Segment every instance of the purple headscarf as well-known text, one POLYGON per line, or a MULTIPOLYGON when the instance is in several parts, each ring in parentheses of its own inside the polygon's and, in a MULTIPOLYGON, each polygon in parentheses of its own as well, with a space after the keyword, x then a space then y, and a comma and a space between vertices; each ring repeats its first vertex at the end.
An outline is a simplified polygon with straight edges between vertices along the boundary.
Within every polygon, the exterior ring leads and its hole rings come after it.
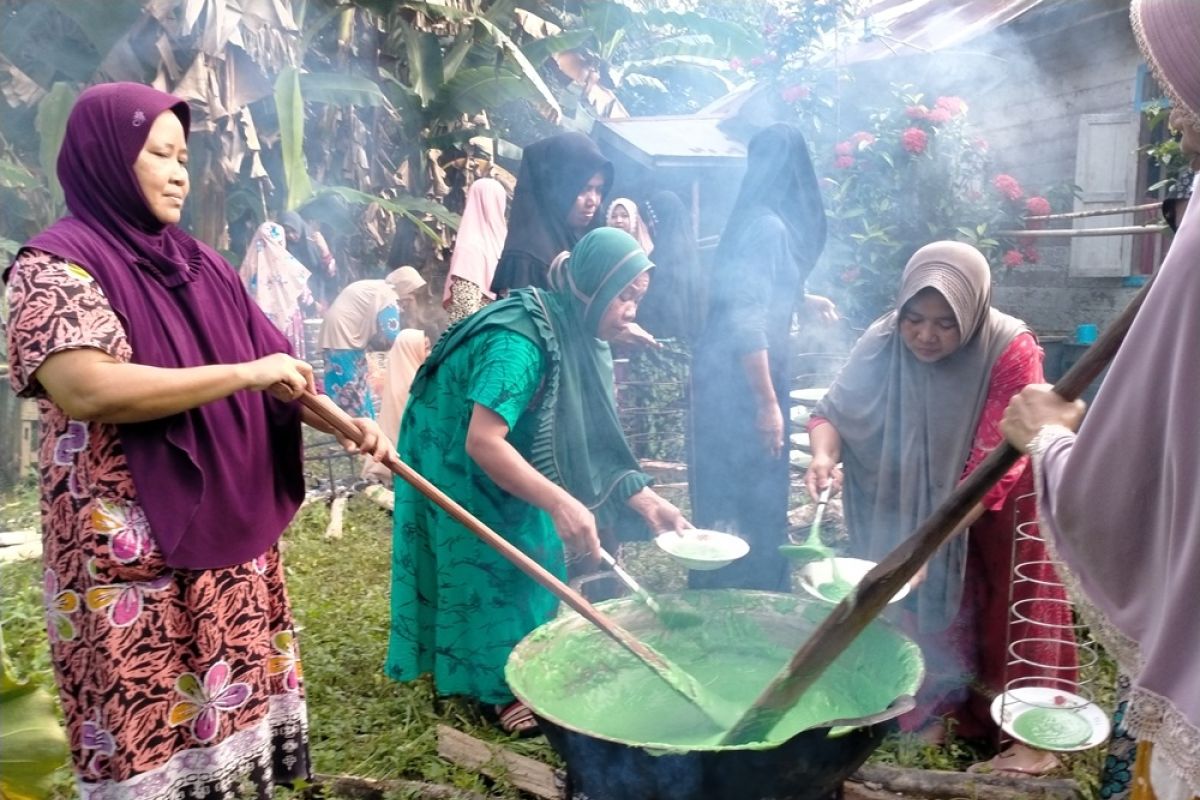
MULTIPOLYGON (((1186 213, 1154 285, 1118 353, 1077 437, 1054 425, 1042 429, 1032 446, 1043 522, 1058 552, 1070 568, 1069 580, 1084 618, 1132 681, 1124 725, 1137 738, 1154 742, 1154 751, 1195 794, 1200 794, 1200 635, 1194 604, 1200 591, 1200 424, 1195 407, 1200 368, 1196 348, 1200 331, 1200 209, 1194 202, 1186 213)), ((1190 0, 1134 0, 1131 17, 1139 45, 1163 87, 1196 126, 1200 102, 1200 5, 1190 0)))
MULTIPOLYGON (((97 280, 130 339, 134 363, 170 368, 244 362, 289 349, 286 340, 250 299, 234 270, 215 252, 175 226, 160 224, 147 207, 132 167, 157 116, 171 110, 188 131, 190 115, 185 101, 141 84, 114 83, 91 87, 80 95, 70 115, 57 167, 70 214, 25 244, 81 265, 97 280)), ((159 420, 119 425, 119 437, 143 508, 168 565, 178 568, 209 569, 247 562, 267 551, 290 522, 304 494, 299 406, 281 403, 260 392, 240 391, 226 398, 159 420)))

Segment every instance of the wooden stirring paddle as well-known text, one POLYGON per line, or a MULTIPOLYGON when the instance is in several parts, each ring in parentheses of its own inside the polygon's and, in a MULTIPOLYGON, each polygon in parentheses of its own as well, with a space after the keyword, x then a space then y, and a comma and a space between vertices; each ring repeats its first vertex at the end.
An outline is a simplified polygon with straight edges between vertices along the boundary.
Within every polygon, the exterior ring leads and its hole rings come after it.
MULTIPOLYGON (((761 741, 796 702, 884 608, 897 591, 906 585, 980 500, 1022 455, 1006 441, 988 456, 915 531, 881 561, 863 579, 846 599, 839 603, 722 739, 722 745, 761 741)), ((1053 390, 1065 400, 1075 400, 1096 379, 1115 356, 1154 281, 1152 277, 1121 314, 1055 385, 1053 390)))
MULTIPOLYGON (((574 610, 595 625, 658 675, 673 689, 701 711, 721 729, 727 725, 712 711, 713 705, 695 678, 638 639, 596 608, 582 596, 490 528, 399 458, 392 455, 381 463, 445 511, 454 519, 533 579, 553 593, 574 610)), ((361 444, 361 433, 350 417, 327 398, 306 391, 298 400, 347 438, 361 444)))

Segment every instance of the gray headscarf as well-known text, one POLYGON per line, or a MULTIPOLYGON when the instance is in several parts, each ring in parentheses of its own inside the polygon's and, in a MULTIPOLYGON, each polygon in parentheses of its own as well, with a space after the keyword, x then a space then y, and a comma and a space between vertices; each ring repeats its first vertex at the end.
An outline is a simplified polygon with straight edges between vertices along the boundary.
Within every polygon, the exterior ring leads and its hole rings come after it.
MULTIPOLYGON (((995 361, 1026 326, 1020 321, 991 308, 991 276, 988 262, 978 250, 964 243, 945 241, 925 245, 912 256, 904 271, 896 308, 875 321, 855 346, 849 360, 814 413, 830 421, 840 434, 845 475, 845 512, 853 552, 876 562, 896 547, 948 496, 961 478, 988 392, 990 374, 995 361), (910 352, 899 333, 899 318, 904 305, 927 287, 937 290, 952 308, 963 338, 957 351, 934 363, 923 363, 910 352)), ((925 631, 943 630, 953 619, 961 601, 967 546, 965 534, 946 543, 931 559, 927 577, 916 594, 919 625, 925 631)))

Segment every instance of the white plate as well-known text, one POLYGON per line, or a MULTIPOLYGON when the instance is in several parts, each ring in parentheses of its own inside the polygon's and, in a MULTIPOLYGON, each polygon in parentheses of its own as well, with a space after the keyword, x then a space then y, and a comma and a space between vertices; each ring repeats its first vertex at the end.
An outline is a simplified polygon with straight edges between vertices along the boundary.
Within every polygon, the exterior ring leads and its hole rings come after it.
POLYGON ((747 554, 751 548, 746 541, 736 536, 718 531, 698 529, 689 529, 681 533, 670 531, 658 534, 655 538, 655 543, 677 561, 690 569, 699 570, 713 570, 727 565, 747 554))
POLYGON ((1004 732, 1021 742, 1035 748, 1063 752, 1083 751, 1103 743, 1109 738, 1111 727, 1109 715, 1097 705, 1075 694, 1047 687, 1022 686, 998 695, 991 704, 991 715, 1004 732), (1066 713, 1074 713, 1091 728, 1091 735, 1081 743, 1069 747, 1059 746, 1050 747, 1020 734, 1015 726, 1022 715, 1040 709, 1052 709, 1066 713))
POLYGON ((793 448, 804 450, 811 450, 811 445, 809 433, 803 432, 797 432, 790 435, 790 441, 793 448))
MULTIPOLYGON (((856 586, 876 564, 868 560, 844 557, 807 562, 799 571, 800 586, 809 594, 825 602, 832 602, 821 594, 818 587, 833 581, 833 561, 837 562, 838 577, 856 586)), ((907 584, 893 596, 889 603, 893 603, 905 597, 909 592, 907 584)))
POLYGON ((828 387, 815 387, 803 389, 792 390, 789 397, 794 401, 810 407, 816 405, 824 396, 828 391, 828 387))

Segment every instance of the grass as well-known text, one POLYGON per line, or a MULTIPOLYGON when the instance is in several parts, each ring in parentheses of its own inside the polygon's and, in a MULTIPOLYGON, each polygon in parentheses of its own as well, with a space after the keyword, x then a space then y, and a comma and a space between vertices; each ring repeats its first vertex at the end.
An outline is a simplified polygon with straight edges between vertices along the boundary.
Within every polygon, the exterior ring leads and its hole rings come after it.
MULTIPOLYGON (((491 781, 442 761, 436 754, 436 724, 444 723, 554 765, 561 763, 542 739, 512 741, 482 720, 472 705, 456 700, 436 701, 428 680, 399 685, 382 674, 389 619, 388 601, 391 517, 367 500, 356 495, 348 502, 342 539, 323 538, 328 519, 327 505, 317 502, 303 508, 285 535, 285 561, 289 590, 300 631, 300 646, 309 704, 311 748, 316 771, 379 779, 407 779, 441 783, 501 798, 520 797, 515 788, 503 779, 491 781)), ((54 690, 41 607, 40 566, 35 560, 0 565, 0 617, 10 658, 18 673, 54 690)), ((942 748, 922 744, 911 737, 893 736, 874 754, 874 761, 915 768, 961 770, 983 755, 955 738, 942 748)), ((650 543, 627 545, 626 556, 633 571, 652 593, 682 589, 685 573, 650 543)), ((0 497, 0 530, 37 525, 36 493, 31 485, 0 497)), ((1071 776, 1081 781, 1088 797, 1095 797, 1103 747, 1064 759, 1071 776)), ((72 797, 74 781, 65 765, 56 783, 55 798, 72 797)), ((1111 682, 1111 664, 1105 664, 1098 684, 1111 682)))

